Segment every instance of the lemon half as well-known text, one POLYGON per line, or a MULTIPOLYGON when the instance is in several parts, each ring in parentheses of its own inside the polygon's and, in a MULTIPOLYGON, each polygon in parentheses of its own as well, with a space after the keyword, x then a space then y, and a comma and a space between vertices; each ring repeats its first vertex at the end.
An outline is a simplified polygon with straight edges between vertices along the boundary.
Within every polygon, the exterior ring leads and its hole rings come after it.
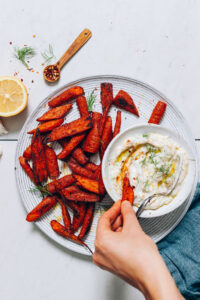
POLYGON ((18 79, 14 77, 4 76, 0 78, 0 116, 7 117, 13 116, 18 114, 24 110, 27 105, 28 98, 28 94, 25 85, 18 79))

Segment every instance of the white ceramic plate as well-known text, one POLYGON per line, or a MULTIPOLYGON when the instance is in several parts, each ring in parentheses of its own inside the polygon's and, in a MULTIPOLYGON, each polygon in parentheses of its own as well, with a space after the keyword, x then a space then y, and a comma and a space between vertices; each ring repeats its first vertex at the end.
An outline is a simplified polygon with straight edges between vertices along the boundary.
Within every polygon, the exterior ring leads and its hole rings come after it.
MULTIPOLYGON (((167 102, 167 109, 164 117, 162 121, 163 126, 170 129, 182 137, 190 144, 193 155, 197 159, 197 152, 195 143, 188 125, 181 114, 171 101, 170 101, 157 90, 142 82, 125 77, 109 75, 107 76, 94 76, 80 79, 69 83, 54 92, 44 99, 27 119, 21 131, 18 141, 16 152, 16 177, 17 185, 21 198, 23 204, 27 212, 31 211, 41 200, 40 194, 34 194, 29 191, 32 186, 31 182, 20 166, 17 158, 21 156, 25 148, 30 144, 31 136, 26 132, 37 126, 36 119, 48 109, 47 102, 65 90, 75 85, 79 85, 84 88, 86 97, 95 89, 95 93, 97 98, 94 108, 95 111, 101 111, 100 96, 100 83, 105 82, 109 82, 113 84, 113 88, 114 96, 121 89, 127 91, 133 98, 139 110, 140 118, 138 118, 132 114, 122 110, 122 121, 121 132, 125 130, 131 126, 147 122, 153 108, 159 99, 167 102)), ((152 218, 141 218, 140 223, 145 232, 156 242, 160 240, 164 237, 178 224, 185 214, 192 200, 196 187, 198 175, 196 170, 196 176, 192 188, 191 193, 185 202, 181 206, 170 213, 162 217, 152 218)), ((53 219, 61 220, 61 211, 58 204, 56 207, 45 215, 35 223, 47 236, 66 248, 84 254, 91 255, 86 249, 60 236, 53 231, 49 223, 53 219)), ((108 208, 112 205, 113 201, 108 195, 102 202, 96 204, 94 220, 90 231, 86 239, 86 243, 94 250, 94 243, 96 232, 96 228, 99 216, 108 208)), ((73 108, 67 116, 65 122, 69 122, 79 117, 79 113, 75 103, 73 108)), ((116 108, 112 106, 109 113, 113 118, 113 124, 116 116, 116 108)), ((61 177, 67 172, 60 163, 60 168, 62 172, 61 177)), ((55 143, 54 147, 58 150, 59 145, 55 143)), ((34 226, 34 224, 27 224, 25 226, 34 226)), ((97 159, 94 156, 94 161, 97 159)))
MULTIPOLYGON (((189 159, 189 163, 188 172, 186 177, 177 196, 172 202, 159 208, 155 210, 144 210, 140 217, 147 218, 161 216, 170 212, 171 212, 181 205, 187 198, 192 189, 193 183, 195 179, 196 169, 196 160, 188 144, 182 137, 171 130, 168 129, 159 125, 145 124, 131 127, 126 130, 114 138, 106 150, 102 164, 102 173, 103 179, 106 189, 110 196, 114 201, 118 201, 119 197, 116 191, 113 187, 109 172, 110 170, 109 165, 112 156, 116 148, 130 137, 136 135, 141 135, 145 133, 158 133, 165 136, 168 136, 178 144, 184 148, 188 154, 189 159)), ((137 209, 134 205, 134 210, 137 211, 137 209)))

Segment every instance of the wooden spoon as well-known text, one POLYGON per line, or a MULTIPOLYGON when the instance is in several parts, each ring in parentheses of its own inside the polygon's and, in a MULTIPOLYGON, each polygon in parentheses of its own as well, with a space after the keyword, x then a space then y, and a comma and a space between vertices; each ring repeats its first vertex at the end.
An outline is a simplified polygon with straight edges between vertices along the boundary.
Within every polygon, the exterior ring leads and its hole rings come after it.
POLYGON ((60 77, 60 71, 63 66, 79 49, 89 40, 92 35, 91 31, 88 29, 84 29, 80 34, 74 41, 71 45, 63 55, 58 61, 57 63, 53 65, 49 65, 44 68, 43 72, 43 76, 45 80, 49 82, 53 82, 57 81, 60 77))

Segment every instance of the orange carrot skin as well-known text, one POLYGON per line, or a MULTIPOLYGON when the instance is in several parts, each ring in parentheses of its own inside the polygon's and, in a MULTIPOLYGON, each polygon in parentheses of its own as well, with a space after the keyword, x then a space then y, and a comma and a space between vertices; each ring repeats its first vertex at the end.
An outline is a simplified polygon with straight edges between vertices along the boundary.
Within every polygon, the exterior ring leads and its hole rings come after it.
POLYGON ((31 145, 31 151, 33 166, 33 172, 35 180, 35 182, 41 183, 47 180, 48 173, 47 175, 47 173, 46 160, 44 148, 44 146, 41 138, 39 129, 37 129, 37 130, 33 137, 31 145))
POLYGON ((127 175, 125 175, 123 183, 122 201, 125 201, 126 200, 130 202, 131 204, 132 205, 133 205, 134 197, 134 193, 132 187, 130 185, 129 179, 127 175))
POLYGON ((95 171, 97 170, 99 166, 94 163, 90 162, 88 162, 85 166, 85 168, 93 172, 97 172, 95 171))
POLYGON ((95 205, 93 203, 89 203, 87 208, 83 222, 83 224, 80 232, 78 236, 81 239, 83 239, 86 235, 90 229, 90 228, 92 224, 94 213, 94 209, 95 205))
POLYGON ((130 95, 126 92, 122 90, 120 90, 114 99, 113 104, 121 108, 134 114, 139 117, 139 114, 137 108, 130 95))
POLYGON ((53 181, 46 185, 47 189, 51 194, 55 194, 57 190, 62 190, 62 189, 71 185, 75 183, 75 181, 76 181, 72 175, 67 175, 63 176, 63 177, 53 181))
POLYGON ((99 180, 98 178, 99 186, 99 194, 103 196, 104 195, 106 194, 106 190, 103 182, 102 174, 102 170, 100 168, 99 180))
MULTIPOLYGON (((62 117, 61 119, 48 121, 38 126, 38 128, 42 134, 43 133, 48 132, 52 130, 61 125, 64 121, 64 120, 62 117)), ((34 129, 28 132, 28 134, 34 134, 36 132, 37 128, 34 129)))
POLYGON ((109 115, 106 120, 104 128, 101 139, 101 151, 100 155, 102 161, 104 154, 104 153, 106 149, 112 138, 112 119, 109 115))
POLYGON ((56 205, 57 201, 57 198, 55 197, 51 197, 49 196, 45 198, 27 215, 26 221, 30 222, 34 221, 38 219, 42 216, 52 208, 56 205))
POLYGON ((65 116, 72 107, 72 104, 67 104, 65 105, 53 108, 44 113, 42 116, 37 119, 38 122, 42 122, 52 120, 63 118, 65 117, 65 116))
POLYGON ((63 197, 67 200, 73 201, 84 202, 98 202, 100 199, 98 195, 93 193, 82 191, 82 190, 78 192, 72 193, 70 193, 64 189, 63 188, 62 193, 63 197))
POLYGON ((59 175, 59 170, 57 158, 56 154, 53 149, 46 145, 45 146, 45 153, 47 168, 49 177, 52 179, 56 179, 59 175))
POLYGON ((93 125, 96 121, 97 122, 99 133, 100 135, 100 130, 101 124, 102 114, 98 112, 92 112, 92 119, 93 125))
POLYGON ((73 230, 71 222, 71 219, 68 211, 66 206, 62 201, 61 199, 57 198, 58 201, 61 207, 63 220, 64 225, 69 232, 72 232, 73 230))
POLYGON ((81 203, 80 201, 79 208, 80 208, 79 211, 79 216, 78 216, 75 214, 74 213, 72 225, 74 232, 77 231, 82 224, 83 222, 86 210, 86 203, 81 203))
POLYGON ((93 126, 92 121, 90 117, 86 117, 88 118, 81 118, 53 129, 49 135, 50 142, 51 141, 55 141, 69 136, 73 136, 88 130, 89 129, 93 126))
POLYGON ((155 107, 148 122, 148 123, 159 124, 165 112, 167 104, 161 101, 158 101, 158 102, 155 107))
POLYGON ((86 177, 92 179, 94 178, 94 173, 91 171, 85 168, 80 165, 71 157, 69 161, 68 160, 68 165, 70 168, 72 172, 72 173, 86 177))
POLYGON ((99 194, 99 182, 96 180, 91 179, 78 175, 73 175, 74 177, 84 189, 89 191, 93 193, 99 194))
POLYGON ((59 159, 63 159, 67 157, 80 143, 84 138, 85 136, 85 134, 82 134, 72 137, 70 141, 65 143, 63 150, 58 154, 57 158, 59 159))
POLYGON ((23 157, 27 159, 28 160, 32 159, 31 158, 31 145, 29 145, 25 150, 23 153, 23 157))
POLYGON ((121 111, 118 110, 117 113, 115 125, 114 129, 113 138, 118 134, 119 134, 121 126, 121 111))
POLYGON ((33 171, 26 159, 22 156, 23 157, 19 157, 19 161, 21 166, 32 181, 34 184, 37 184, 36 180, 35 182, 35 178, 33 172, 33 171))
POLYGON ((101 172, 101 164, 97 167, 99 168, 95 171, 94 175, 94 179, 99 180, 101 172))
POLYGON ((56 107, 63 104, 68 101, 73 99, 84 94, 84 89, 78 86, 75 86, 65 91, 50 101, 49 101, 48 105, 51 107, 56 107))
POLYGON ((80 214, 79 212, 80 208, 78 204, 78 203, 71 201, 69 201, 65 200, 66 203, 69 208, 73 210, 75 216, 76 215, 78 218, 80 214))
POLYGON ((85 154, 81 148, 76 148, 72 153, 72 157, 79 163, 82 165, 85 165, 89 160, 89 159, 85 154))
POLYGON ((88 107, 86 99, 84 96, 79 96, 76 100, 77 105, 80 113, 81 117, 88 117, 89 115, 88 107))
POLYGON ((106 108, 106 107, 111 105, 113 100, 113 87, 111 83, 101 83, 101 100, 102 108, 103 112, 106 108))
POLYGON ((98 152, 100 144, 100 136, 97 122, 95 122, 93 123, 93 127, 90 131, 85 140, 83 144, 83 150, 86 152, 94 154, 98 152))

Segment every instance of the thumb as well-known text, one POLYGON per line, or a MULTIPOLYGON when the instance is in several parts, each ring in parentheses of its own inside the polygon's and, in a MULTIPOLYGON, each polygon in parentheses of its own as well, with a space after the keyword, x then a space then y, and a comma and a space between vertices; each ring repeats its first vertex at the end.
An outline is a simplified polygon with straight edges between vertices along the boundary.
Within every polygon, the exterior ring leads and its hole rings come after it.
POLYGON ((134 232, 138 231, 142 231, 142 229, 138 221, 134 210, 129 201, 123 201, 121 205, 121 212, 123 219, 123 230, 128 231, 133 230, 134 232))

